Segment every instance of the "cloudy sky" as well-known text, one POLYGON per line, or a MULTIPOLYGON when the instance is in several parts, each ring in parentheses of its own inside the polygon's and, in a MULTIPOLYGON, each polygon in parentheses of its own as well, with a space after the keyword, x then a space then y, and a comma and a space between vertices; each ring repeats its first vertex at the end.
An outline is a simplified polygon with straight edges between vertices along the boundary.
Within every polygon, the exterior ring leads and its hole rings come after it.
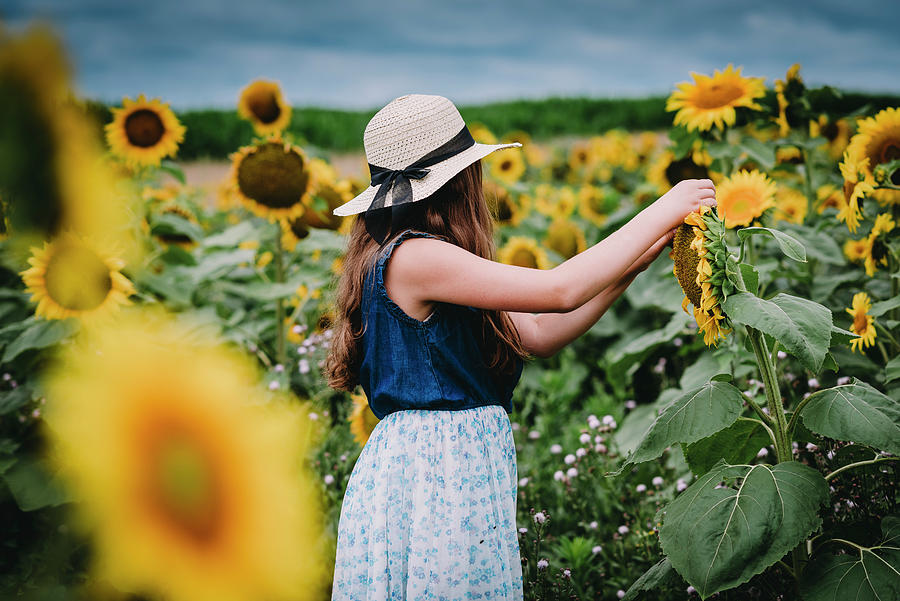
POLYGON ((896 0, 829 0, 794 2, 759 0, 743 3, 703 0, 509 0, 335 0, 314 3, 303 0, 152 0, 2 0, 0 18, 17 31, 39 16, 52 20, 71 54, 77 89, 82 95, 115 103, 139 93, 161 97, 175 108, 233 107, 242 87, 257 77, 279 80, 291 104, 376 109, 399 95, 413 92, 445 95, 459 105, 514 98, 581 95, 600 97, 668 95, 677 82, 690 80, 690 71, 710 74, 732 62, 744 75, 763 76, 769 86, 794 62, 802 63, 801 75, 809 86, 828 84, 850 90, 900 93, 900 34, 900 3, 896 0))

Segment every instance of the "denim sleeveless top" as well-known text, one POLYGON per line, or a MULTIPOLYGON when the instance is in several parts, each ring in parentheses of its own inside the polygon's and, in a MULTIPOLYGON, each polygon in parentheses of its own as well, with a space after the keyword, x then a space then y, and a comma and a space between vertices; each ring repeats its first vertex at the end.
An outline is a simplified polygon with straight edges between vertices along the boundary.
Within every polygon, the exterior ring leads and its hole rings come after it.
POLYGON ((417 320, 405 313, 387 294, 384 284, 384 268, 393 251, 402 241, 411 237, 437 237, 427 233, 405 230, 383 250, 365 277, 361 302, 361 320, 365 328, 360 343, 361 359, 358 378, 374 414, 380 419, 393 412, 406 409, 459 410, 488 405, 501 405, 508 414, 512 412, 511 395, 520 377, 524 362, 517 356, 514 372, 501 380, 495 380, 484 361, 480 347, 481 317, 479 308, 447 303, 436 303, 433 313, 424 321, 417 320))

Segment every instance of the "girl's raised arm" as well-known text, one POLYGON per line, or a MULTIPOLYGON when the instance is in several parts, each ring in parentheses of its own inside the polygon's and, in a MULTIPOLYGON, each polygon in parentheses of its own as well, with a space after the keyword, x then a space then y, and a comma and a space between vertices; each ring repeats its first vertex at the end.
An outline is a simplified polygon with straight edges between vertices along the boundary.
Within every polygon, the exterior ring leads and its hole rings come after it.
POLYGON ((394 252, 389 268, 394 280, 400 282, 405 296, 419 302, 444 302, 487 309, 536 313, 573 311, 612 284, 652 245, 702 204, 715 205, 715 187, 710 179, 693 179, 680 182, 655 202, 641 211, 626 224, 598 243, 550 270, 540 270, 503 264, 485 259, 447 242, 424 238, 409 239, 394 252))

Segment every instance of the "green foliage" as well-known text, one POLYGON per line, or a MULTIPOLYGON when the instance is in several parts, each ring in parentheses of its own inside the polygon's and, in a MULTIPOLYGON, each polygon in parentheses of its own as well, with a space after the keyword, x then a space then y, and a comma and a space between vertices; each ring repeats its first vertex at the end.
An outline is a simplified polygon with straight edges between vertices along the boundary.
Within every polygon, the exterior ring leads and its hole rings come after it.
POLYGON ((692 444, 686 445, 684 451, 685 457, 693 472, 698 476, 707 473, 720 459, 732 465, 750 463, 756 457, 759 450, 772 442, 763 425, 759 421, 748 419, 740 419, 730 426, 692 444))
POLYGON ((840 440, 854 441, 896 454, 900 454, 900 403, 877 390, 867 383, 854 378, 851 383, 819 391, 811 395, 800 413, 805 426, 819 435, 840 440))
POLYGON ((828 501, 828 487, 818 471, 795 462, 786 462, 773 466, 728 465, 723 460, 664 509, 660 538, 662 548, 677 571, 704 597, 746 582, 754 575, 760 573, 792 549, 821 523, 817 508, 828 501), (723 479, 726 485, 718 486, 723 479))
POLYGON ((842 541, 850 549, 851 553, 836 555, 820 548, 804 571, 800 587, 804 601, 831 601, 837 599, 853 599, 859 601, 880 601, 900 598, 900 516, 885 516, 881 524, 883 535, 881 543, 869 548, 842 541))
POLYGON ((634 464, 658 458, 666 448, 676 443, 691 443, 707 437, 732 424, 742 412, 741 402, 743 397, 740 391, 729 383, 711 381, 701 386, 684 393, 667 406, 646 432, 638 447, 627 459, 617 474, 634 464))
POLYGON ((769 300, 762 299, 750 293, 737 293, 728 297, 723 306, 725 312, 732 321, 750 326, 773 337, 783 345, 786 351, 798 358, 804 366, 817 373, 821 368, 830 344, 832 320, 831 312, 825 307, 813 301, 781 293, 769 300))

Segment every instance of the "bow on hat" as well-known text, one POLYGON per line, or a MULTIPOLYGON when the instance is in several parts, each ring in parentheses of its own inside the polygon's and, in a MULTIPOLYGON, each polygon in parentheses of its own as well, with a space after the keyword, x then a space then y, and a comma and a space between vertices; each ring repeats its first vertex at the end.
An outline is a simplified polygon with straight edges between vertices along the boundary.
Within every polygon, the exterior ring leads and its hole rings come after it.
POLYGON ((427 167, 434 165, 460 153, 476 143, 465 124, 460 132, 449 141, 402 169, 393 170, 369 164, 372 186, 379 186, 370 205, 365 211, 364 218, 367 230, 372 237, 382 245, 391 233, 398 231, 409 212, 413 197, 410 179, 423 179, 430 171, 427 167), (384 207, 388 192, 394 189, 391 206, 384 207))

